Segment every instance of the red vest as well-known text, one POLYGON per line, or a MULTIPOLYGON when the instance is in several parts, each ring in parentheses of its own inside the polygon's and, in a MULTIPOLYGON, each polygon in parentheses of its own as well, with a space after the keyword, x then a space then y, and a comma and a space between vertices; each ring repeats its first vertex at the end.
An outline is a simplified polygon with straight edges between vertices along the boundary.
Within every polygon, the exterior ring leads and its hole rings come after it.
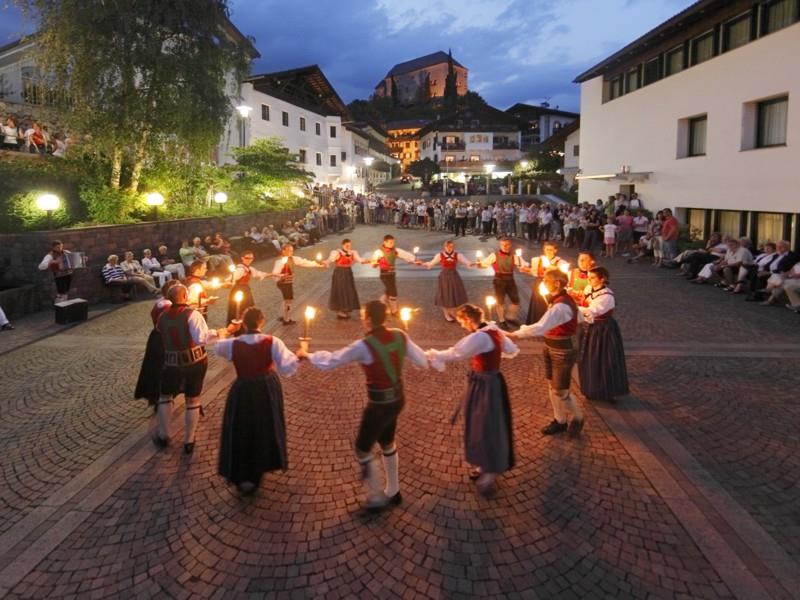
POLYGON ((159 318, 157 324, 157 328, 161 333, 165 351, 182 351, 195 347, 196 345, 192 337, 188 324, 189 318, 193 309, 184 304, 176 304, 164 311, 159 318))
POLYGON ((239 264, 236 268, 241 267, 244 271, 244 273, 236 282, 237 285, 248 285, 251 279, 251 271, 249 267, 243 264, 239 264))
POLYGON ((370 351, 373 360, 370 365, 362 365, 366 378, 368 388, 380 390, 391 389, 401 382, 406 345, 405 335, 399 330, 380 327, 367 336, 365 342, 370 351), (373 344, 380 347, 381 351, 376 350, 373 344))
POLYGON ((458 262, 458 253, 454 251, 452 255, 448 255, 445 251, 440 253, 440 259, 443 269, 456 269, 458 262))
POLYGON ((380 249, 382 254, 378 261, 380 271, 386 273, 391 273, 395 271, 395 265, 397 253, 394 248, 389 249, 383 246, 380 249))
POLYGON ((353 258, 351 253, 347 253, 343 250, 339 250, 339 253, 335 263, 337 267, 342 267, 349 268, 353 263, 353 258))
POLYGON ((492 329, 484 329, 483 332, 490 336, 494 344, 494 349, 488 352, 476 355, 471 358, 470 364, 472 371, 476 372, 495 371, 499 371, 502 351, 502 335, 499 331, 492 329))
POLYGON ((164 312, 169 309, 169 305, 163 305, 161 299, 154 304, 154 305, 151 311, 151 317, 154 327, 156 327, 160 316, 164 312))
POLYGON ((514 256, 510 253, 503 253, 502 251, 498 251, 495 256, 495 261, 492 266, 497 276, 508 277, 513 276, 514 260, 514 256))
POLYGON ((288 257, 288 259, 281 269, 281 276, 280 283, 284 283, 288 284, 293 283, 293 266, 294 262, 292 257, 288 257))
POLYGON ((563 303, 568 305, 572 310, 573 315, 569 321, 549 330, 545 332, 544 337, 549 338, 560 338, 571 337, 577 333, 578 314, 576 302, 566 293, 563 293, 553 299, 551 305, 563 303))
POLYGON ((271 354, 272 344, 272 336, 267 336, 259 342, 255 344, 250 344, 240 340, 234 340, 232 347, 232 358, 238 379, 253 378, 269 373, 273 366, 273 362, 271 354))

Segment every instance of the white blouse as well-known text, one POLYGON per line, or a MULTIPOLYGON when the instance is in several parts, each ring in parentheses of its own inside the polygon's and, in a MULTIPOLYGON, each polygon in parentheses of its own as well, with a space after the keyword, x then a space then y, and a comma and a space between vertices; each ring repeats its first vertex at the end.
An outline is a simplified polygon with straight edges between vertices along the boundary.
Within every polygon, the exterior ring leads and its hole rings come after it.
MULTIPOLYGON (((446 363, 470 358, 477 355, 492 351, 495 347, 492 338, 487 334, 486 330, 502 331, 496 325, 492 323, 466 336, 453 346, 445 350, 428 350, 427 355, 435 369, 439 371, 444 371, 446 363)), ((506 335, 501 335, 501 349, 503 358, 514 358, 520 350, 506 335)))
MULTIPOLYGON (((277 371, 282 376, 291 376, 297 371, 299 364, 299 360, 295 354, 289 350, 282 340, 272 335, 271 357, 277 371)), ((245 334, 238 337, 221 340, 216 343, 215 351, 217 355, 229 361, 233 361, 233 342, 238 341, 250 344, 259 344, 268 336, 262 333, 254 333, 252 334, 245 334)))

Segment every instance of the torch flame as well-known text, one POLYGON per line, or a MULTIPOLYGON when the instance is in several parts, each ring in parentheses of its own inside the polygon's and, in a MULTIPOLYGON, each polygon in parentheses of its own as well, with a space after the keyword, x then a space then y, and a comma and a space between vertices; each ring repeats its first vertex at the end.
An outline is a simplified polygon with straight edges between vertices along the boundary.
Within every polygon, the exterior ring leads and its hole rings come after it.
POLYGON ((543 281, 539 284, 538 290, 541 296, 544 297, 548 295, 549 291, 547 287, 543 281))
POLYGON ((316 258, 316 259, 318 262, 322 260, 322 253, 317 253, 316 258))
POLYGON ((413 254, 415 254, 415 255, 419 253, 419 247, 416 247, 416 245, 413 249, 413 254))
POLYGON ((495 305, 497 301, 496 300, 494 296, 487 296, 485 300, 486 305, 490 308, 495 305))
POLYGON ((480 260, 483 258, 483 253, 481 250, 477 250, 479 251, 476 251, 476 257, 479 261, 480 260))
POLYGON ((569 274, 570 267, 569 263, 563 262, 559 265, 559 269, 562 273, 566 274, 569 274))
POLYGON ((240 291, 237 291, 234 296, 234 300, 236 303, 240 303, 243 299, 243 293, 240 289, 240 291))
POLYGON ((315 318, 316 314, 317 311, 315 307, 311 306, 306 306, 304 314, 306 319, 308 320, 312 320, 315 318))
POLYGON ((236 270, 236 266, 234 265, 230 265, 228 268, 228 269, 230 273, 234 273, 236 270))
POLYGON ((523 257, 522 256, 522 250, 521 248, 516 250, 516 256, 519 258, 523 257))
POLYGON ((216 289, 220 287, 220 279, 217 277, 215 277, 211 279, 212 288, 216 289))
POLYGON ((406 323, 410 320, 412 312, 412 309, 408 307, 404 307, 400 309, 400 317, 403 322, 406 323))

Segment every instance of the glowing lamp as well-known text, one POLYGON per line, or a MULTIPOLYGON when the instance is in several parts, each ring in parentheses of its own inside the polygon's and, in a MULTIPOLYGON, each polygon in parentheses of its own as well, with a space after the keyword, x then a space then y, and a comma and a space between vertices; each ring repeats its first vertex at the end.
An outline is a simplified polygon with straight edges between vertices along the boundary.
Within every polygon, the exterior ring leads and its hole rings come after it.
POLYGON ((154 192, 147 194, 145 200, 147 205, 155 207, 163 205, 165 201, 164 196, 158 192, 154 192))
POLYGON ((60 205, 60 201, 59 197, 54 194, 47 193, 41 195, 37 197, 36 202, 38 208, 43 211, 53 211, 58 209, 60 205))
POLYGON ((215 203, 219 204, 223 204, 227 202, 228 201, 228 197, 226 193, 221 191, 216 193, 215 194, 213 198, 215 203))

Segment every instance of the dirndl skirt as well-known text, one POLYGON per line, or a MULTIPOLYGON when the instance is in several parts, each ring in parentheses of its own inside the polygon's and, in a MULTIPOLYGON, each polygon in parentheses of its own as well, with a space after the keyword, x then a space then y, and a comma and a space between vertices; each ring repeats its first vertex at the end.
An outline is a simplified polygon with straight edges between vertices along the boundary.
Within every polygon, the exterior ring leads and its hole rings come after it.
POLYGON ((622 337, 616 321, 612 316, 589 324, 585 325, 579 351, 578 366, 581 391, 590 400, 608 400, 629 394, 629 385, 622 337))
POLYGON ((329 309, 336 311, 347 312, 360 309, 360 304, 353 274, 351 268, 340 267, 336 267, 333 274, 331 288, 329 303, 329 309))
POLYGON ((243 294, 242 300, 239 306, 240 315, 242 315, 247 308, 254 306, 255 303, 252 291, 248 284, 235 284, 230 290, 227 307, 227 322, 229 325, 232 320, 237 318, 237 304, 234 300, 234 297, 237 291, 241 291, 243 294))
POLYGON ((526 324, 528 325, 536 323, 545 313, 548 309, 548 305, 546 301, 539 292, 539 286, 542 280, 541 278, 535 278, 532 283, 530 301, 526 320, 526 324))
POLYGON ((469 375, 464 411, 465 419, 465 457, 470 464, 480 467, 484 473, 502 473, 514 467, 513 440, 510 405, 507 386, 503 376, 499 371, 478 373, 473 371, 469 375))
POLYGON ((456 308, 468 302, 468 297, 461 277, 456 269, 442 269, 438 277, 438 283, 435 301, 435 306, 446 308, 456 308))
POLYGON ((288 469, 282 386, 277 375, 272 372, 255 378, 237 379, 230 389, 226 403, 222 426, 218 473, 229 482, 236 485, 246 482, 258 484, 264 472, 288 469))
POLYGON ((164 353, 162 341, 160 333, 157 329, 153 328, 147 340, 144 356, 142 361, 134 395, 136 399, 146 398, 149 405, 155 406, 158 402, 160 392, 161 378, 164 362, 164 353))

